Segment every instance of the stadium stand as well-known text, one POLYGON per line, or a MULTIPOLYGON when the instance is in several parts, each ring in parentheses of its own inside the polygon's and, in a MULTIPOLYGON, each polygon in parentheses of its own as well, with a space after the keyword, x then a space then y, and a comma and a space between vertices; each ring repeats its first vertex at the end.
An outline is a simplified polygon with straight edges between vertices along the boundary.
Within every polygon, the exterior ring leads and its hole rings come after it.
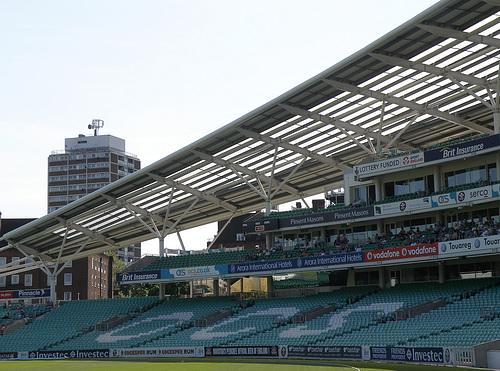
POLYGON ((115 247, 156 237, 164 241, 159 232, 177 233, 210 222, 231 222, 234 216, 249 217, 237 227, 238 237, 263 237, 266 248, 236 246, 174 256, 162 256, 134 272, 120 272, 116 279, 122 284, 160 284, 160 297, 64 302, 0 339, 2 352, 69 349, 260 346, 375 347, 442 348, 465 348, 469 353, 490 341, 497 352, 500 348, 500 128, 498 80, 498 38, 500 6, 494 1, 465 0, 460 2, 442 1, 367 48, 285 94, 183 150, 90 195, 8 235, 8 243, 21 249, 28 240, 32 259, 69 259, 80 248, 83 255, 102 250, 103 241, 115 247), (167 297, 164 285, 192 281, 210 281, 198 298, 167 297), (271 207, 317 195, 324 190, 326 196, 315 206, 270 212, 271 207), (244 288, 253 279, 266 282, 262 289, 244 288))
POLYGON ((142 310, 149 308, 159 301, 158 297, 140 297, 138 298, 108 299, 89 300, 62 302, 60 306, 38 317, 30 323, 11 333, 0 338, 0 347, 3 352, 22 351, 44 350, 81 336, 86 333, 94 330, 94 326, 99 322, 118 314, 129 314, 135 317, 142 310))

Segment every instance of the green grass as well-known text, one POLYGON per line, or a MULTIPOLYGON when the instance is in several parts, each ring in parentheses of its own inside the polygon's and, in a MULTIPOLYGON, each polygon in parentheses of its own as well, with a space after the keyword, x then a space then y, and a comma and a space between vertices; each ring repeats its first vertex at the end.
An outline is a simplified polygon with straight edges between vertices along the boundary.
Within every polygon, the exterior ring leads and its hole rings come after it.
POLYGON ((356 361, 337 361, 288 360, 234 359, 184 359, 153 358, 155 359, 99 360, 34 360, 0 361, 0 370, 55 370, 59 371, 74 370, 118 370, 122 371, 141 370, 154 371, 158 370, 181 371, 272 371, 302 371, 306 370, 323 371, 352 371, 353 367, 363 371, 446 371, 442 366, 429 366, 425 365, 376 363, 356 361))

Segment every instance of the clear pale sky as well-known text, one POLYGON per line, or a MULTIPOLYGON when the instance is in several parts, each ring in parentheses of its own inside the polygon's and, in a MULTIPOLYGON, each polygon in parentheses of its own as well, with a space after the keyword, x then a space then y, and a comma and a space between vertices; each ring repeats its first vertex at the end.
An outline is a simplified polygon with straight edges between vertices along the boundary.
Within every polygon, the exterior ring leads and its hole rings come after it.
MULTIPOLYGON (((53 150, 63 150, 65 138, 93 134, 86 126, 98 118, 105 121, 99 134, 110 134, 126 139, 126 150, 137 155, 145 167, 247 113, 349 56, 434 4, 435 0, 404 1, 398 0, 367 0, 351 1, 329 0, 214 0, 206 1, 177 0, 84 0, 18 1, 0 0, 0 146, 2 157, 0 164, 0 209, 3 218, 39 218, 47 213, 47 158, 53 150)), ((201 250, 217 230, 212 226, 181 233, 188 250, 201 250)), ((158 253, 157 242, 143 244, 143 253, 158 253)), ((177 237, 173 236, 166 241, 169 248, 179 248, 177 237)))

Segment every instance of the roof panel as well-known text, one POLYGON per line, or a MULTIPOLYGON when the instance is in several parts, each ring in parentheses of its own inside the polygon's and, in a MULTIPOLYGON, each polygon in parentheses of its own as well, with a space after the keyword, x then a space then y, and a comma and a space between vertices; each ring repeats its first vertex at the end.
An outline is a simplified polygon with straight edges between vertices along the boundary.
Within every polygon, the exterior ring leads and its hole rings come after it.
POLYGON ((278 204, 323 192, 323 188, 342 181, 343 170, 365 159, 369 139, 376 145, 377 132, 381 130, 384 147, 390 140, 387 134, 395 132, 420 115, 391 148, 425 148, 440 141, 467 135, 493 132, 492 112, 447 75, 447 71, 461 72, 458 82, 484 99, 488 98, 485 88, 470 81, 459 81, 462 76, 495 80, 498 75, 498 48, 472 38, 479 33, 489 36, 500 31, 499 8, 495 3, 476 0, 453 1, 443 0, 368 46, 282 95, 176 152, 85 197, 3 236, 11 245, 47 260, 56 259, 61 248, 63 262, 81 248, 78 257, 154 238, 156 233, 174 233, 239 214, 263 209, 265 199, 279 188, 271 202, 278 204), (422 25, 439 26, 450 38, 424 30, 422 25), (471 123, 466 126, 450 122, 447 110, 451 108, 457 121, 471 123), (440 67, 438 72, 420 70, 411 62, 418 62, 421 66, 440 67), (383 56, 396 57, 407 63, 386 62, 383 56), (453 38, 457 30, 471 32, 459 33, 461 40, 453 38))

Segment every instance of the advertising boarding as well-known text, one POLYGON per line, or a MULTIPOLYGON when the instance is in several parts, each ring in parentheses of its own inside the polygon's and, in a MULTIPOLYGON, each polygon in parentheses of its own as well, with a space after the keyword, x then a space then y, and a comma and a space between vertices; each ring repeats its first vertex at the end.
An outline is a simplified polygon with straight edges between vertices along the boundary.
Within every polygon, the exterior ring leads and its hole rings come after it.
POLYGON ((493 236, 488 236, 471 238, 459 240, 455 240, 449 241, 439 242, 439 255, 463 255, 472 253, 476 252, 483 253, 487 250, 500 247, 500 235, 491 235, 493 236))
POLYGON ((427 208, 431 208, 431 201, 430 197, 422 197, 424 198, 412 199, 403 201, 381 204, 375 206, 375 215, 381 215, 394 214, 408 212, 425 209, 427 208))
POLYGON ((176 358, 180 357, 185 358, 204 357, 204 347, 163 347, 161 348, 132 348, 112 349, 110 352, 110 357, 131 358, 161 357, 162 358, 176 358))
POLYGON ((0 291, 0 299, 15 299, 19 298, 26 299, 39 298, 46 297, 50 297, 50 288, 44 289, 32 289, 20 290, 0 291))
POLYGON ((374 216, 374 211, 373 206, 366 206, 340 210, 331 212, 323 212, 280 219, 279 224, 280 228, 293 227, 297 227, 316 224, 327 223, 345 220, 352 220, 361 218, 374 216))
POLYGON ((92 349, 90 350, 68 350, 40 351, 31 351, 26 354, 29 359, 56 359, 79 358, 109 358, 110 354, 110 349, 92 349))
POLYGON ((411 154, 393 158, 359 165, 353 166, 353 171, 356 176, 361 177, 365 175, 374 175, 381 172, 386 172, 392 170, 396 170, 410 166, 416 165, 424 162, 424 152, 419 152, 417 153, 411 154))
POLYGON ((360 252, 352 252, 354 253, 349 253, 311 257, 304 257, 298 258, 267 261, 261 261, 233 264, 229 265, 229 274, 253 273, 295 269, 320 267, 324 266, 339 265, 363 263, 364 259, 364 253, 360 252))
POLYGON ((162 278, 185 278, 208 277, 216 277, 222 275, 227 274, 227 265, 216 265, 212 266, 193 267, 179 268, 175 268, 162 271, 162 278))
POLYGON ((362 350, 361 346, 300 346, 288 345, 288 357, 311 358, 338 359, 349 360, 362 358, 362 350))
POLYGON ((208 357, 279 357, 278 346, 243 346, 239 347, 205 347, 205 356, 208 357))
POLYGON ((435 195, 431 196, 431 203, 432 207, 437 207, 447 205, 451 205, 455 204, 482 200, 500 196, 500 184, 495 184, 486 186, 453 192, 439 195, 435 195))
POLYGON ((211 266, 188 267, 168 269, 148 271, 142 271, 118 273, 116 277, 117 281, 122 283, 137 282, 153 282, 164 279, 181 279, 190 278, 213 277, 217 277, 228 273, 227 265, 215 265, 211 266))
POLYGON ((117 282, 145 282, 158 280, 163 279, 161 270, 152 270, 150 271, 124 272, 116 274, 116 278, 117 282))
POLYGON ((458 156, 465 155, 484 150, 495 147, 500 145, 499 135, 492 135, 487 137, 454 145, 448 146, 433 150, 427 151, 424 154, 425 162, 446 159, 452 159, 458 156))
POLYGON ((431 348, 401 347, 370 347, 371 360, 382 361, 392 361, 407 362, 426 363, 441 364, 445 363, 444 349, 442 348, 435 347, 431 348))
POLYGON ((365 262, 369 262, 389 260, 402 259, 415 258, 436 255, 438 255, 438 243, 433 243, 431 244, 427 244, 411 246, 391 248, 378 250, 368 251, 365 252, 365 262))

